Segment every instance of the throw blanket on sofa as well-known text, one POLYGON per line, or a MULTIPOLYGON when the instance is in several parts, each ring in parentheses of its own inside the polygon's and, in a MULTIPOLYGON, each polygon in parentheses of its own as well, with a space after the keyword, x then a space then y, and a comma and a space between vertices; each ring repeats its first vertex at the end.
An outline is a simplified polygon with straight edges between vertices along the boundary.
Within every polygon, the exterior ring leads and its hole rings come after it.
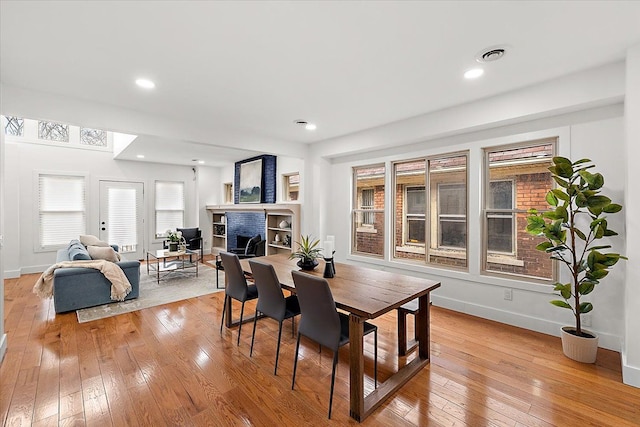
POLYGON ((122 269, 116 264, 112 262, 104 260, 82 260, 80 261, 63 261, 55 264, 50 267, 43 273, 36 283, 33 289, 34 293, 42 298, 50 298, 53 293, 53 281, 54 271, 58 268, 68 268, 73 267, 86 268, 90 268, 98 270, 111 282, 111 300, 123 301, 127 295, 131 290, 131 285, 122 269))

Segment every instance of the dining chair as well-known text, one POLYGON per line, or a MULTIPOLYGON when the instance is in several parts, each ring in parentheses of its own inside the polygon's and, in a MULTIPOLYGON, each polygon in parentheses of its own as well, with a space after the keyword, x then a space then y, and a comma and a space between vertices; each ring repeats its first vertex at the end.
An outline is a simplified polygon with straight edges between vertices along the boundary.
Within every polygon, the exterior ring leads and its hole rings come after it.
MULTIPOLYGON (((293 278, 301 310, 301 318, 299 322, 292 381, 292 390, 294 389, 300 341, 300 337, 304 336, 333 351, 333 363, 328 417, 330 420, 331 414, 336 368, 338 360, 338 350, 340 346, 349 343, 349 316, 338 312, 328 283, 326 279, 297 271, 292 271, 293 278)), ((377 388, 377 327, 365 321, 363 325, 364 330, 363 335, 374 332, 374 381, 377 388)))
POLYGON ((220 252, 220 254, 224 268, 226 280, 225 295, 221 322, 220 333, 222 332, 227 303, 229 298, 234 299, 242 303, 238 332, 237 345, 239 345, 242 325, 243 321, 243 315, 245 302, 251 300, 258 298, 258 293, 256 285, 248 285, 238 257, 234 254, 226 252, 220 252))
POLYGON ((249 262, 257 290, 259 295, 254 320, 250 354, 251 358, 254 345, 256 328, 258 313, 278 321, 279 326, 276 355, 274 371, 274 375, 277 375, 277 371, 282 330, 283 321, 287 319, 291 318, 292 322, 292 337, 294 333, 295 321, 295 316, 300 315, 300 308, 298 299, 294 294, 285 298, 277 275, 272 265, 251 259, 249 262))

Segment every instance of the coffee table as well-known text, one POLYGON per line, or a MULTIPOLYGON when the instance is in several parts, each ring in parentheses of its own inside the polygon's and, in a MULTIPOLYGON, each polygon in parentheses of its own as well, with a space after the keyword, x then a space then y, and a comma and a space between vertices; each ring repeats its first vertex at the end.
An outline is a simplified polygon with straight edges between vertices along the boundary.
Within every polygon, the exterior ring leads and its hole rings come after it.
POLYGON ((167 276, 173 273, 195 273, 196 278, 198 275, 198 253, 192 250, 188 250, 173 252, 165 249, 154 251, 148 251, 146 259, 147 269, 147 273, 155 272, 158 283, 167 276))

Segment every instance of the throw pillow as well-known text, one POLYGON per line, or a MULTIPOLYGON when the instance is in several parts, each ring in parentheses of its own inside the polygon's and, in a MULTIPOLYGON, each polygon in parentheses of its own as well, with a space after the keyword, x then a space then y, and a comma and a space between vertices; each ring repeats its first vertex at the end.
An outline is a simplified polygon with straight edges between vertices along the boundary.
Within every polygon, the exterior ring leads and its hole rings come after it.
POLYGON ((80 235, 80 242, 85 246, 92 246, 107 247, 110 245, 106 242, 102 241, 97 237, 92 235, 80 235))
POLYGON ((87 250, 82 244, 78 242, 77 244, 70 245, 68 249, 69 257, 70 260, 91 260, 91 256, 89 254, 87 250))
POLYGON ((88 252, 92 259, 96 260, 100 259, 109 261, 116 262, 120 261, 120 254, 116 252, 112 247, 94 246, 87 246, 88 252))

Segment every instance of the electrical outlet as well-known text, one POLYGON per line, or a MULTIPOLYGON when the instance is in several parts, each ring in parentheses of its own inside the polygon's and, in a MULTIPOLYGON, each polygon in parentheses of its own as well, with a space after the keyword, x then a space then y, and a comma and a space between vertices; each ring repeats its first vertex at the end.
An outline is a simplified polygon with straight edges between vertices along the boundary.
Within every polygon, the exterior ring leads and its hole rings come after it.
POLYGON ((585 314, 581 315, 581 322, 582 326, 591 327, 592 325, 592 318, 590 314, 585 314))
POLYGON ((508 289, 504 289, 504 300, 511 301, 512 301, 513 296, 512 293, 512 289, 510 288, 506 288, 508 289))

